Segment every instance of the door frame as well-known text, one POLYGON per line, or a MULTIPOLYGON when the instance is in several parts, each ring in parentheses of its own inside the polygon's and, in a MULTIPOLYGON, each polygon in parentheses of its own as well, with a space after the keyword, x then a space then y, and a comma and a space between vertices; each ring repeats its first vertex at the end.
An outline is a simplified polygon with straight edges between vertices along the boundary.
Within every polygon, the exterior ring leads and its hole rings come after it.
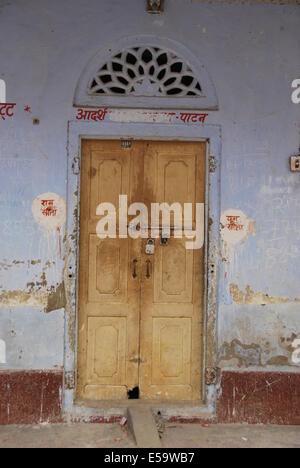
MULTIPOLYGON (((205 248, 205 280, 203 348, 203 403, 194 402, 194 404, 181 402, 178 408, 170 409, 168 415, 195 418, 209 415, 214 416, 216 412, 216 402, 218 381, 217 356, 218 278, 220 259, 220 231, 219 227, 220 209, 221 139, 221 127, 217 125, 206 124, 202 125, 188 125, 148 123, 86 122, 75 121, 68 121, 67 156, 68 160, 67 197, 66 255, 64 277, 66 296, 65 319, 64 368, 64 382, 62 396, 63 412, 71 419, 83 419, 99 417, 105 419, 112 415, 121 414, 124 410, 124 402, 118 406, 118 402, 114 402, 114 410, 106 404, 100 405, 96 408, 78 406, 75 401, 76 397, 78 314, 78 275, 79 253, 80 219, 80 197, 81 191, 80 182, 81 142, 85 139, 114 140, 131 139, 142 140, 207 142, 206 179, 206 205, 205 209, 206 219, 205 248)), ((164 407, 168 406, 166 401, 162 403, 164 407)), ((154 406, 159 407, 159 401, 154 406)))

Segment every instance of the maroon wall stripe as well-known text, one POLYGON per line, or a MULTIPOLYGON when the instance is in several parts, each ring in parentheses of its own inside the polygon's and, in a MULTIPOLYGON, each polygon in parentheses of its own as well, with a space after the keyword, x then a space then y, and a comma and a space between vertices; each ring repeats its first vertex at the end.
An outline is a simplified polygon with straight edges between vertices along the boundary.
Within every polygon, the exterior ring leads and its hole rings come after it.
POLYGON ((268 372, 223 372, 221 379, 221 390, 217 408, 218 416, 219 423, 230 423, 269 424, 300 425, 300 373, 268 372))
MULTIPOLYGON (((264 372, 225 372, 221 375, 220 393, 217 406, 217 414, 218 422, 223 423, 276 424, 295 425, 300 425, 300 373, 264 372)), ((62 421, 62 404, 61 400, 63 381, 63 373, 51 371, 30 371, 16 372, 0 371, 0 424, 36 424, 44 422, 55 423, 62 421)))
POLYGON ((0 424, 4 425, 9 424, 35 424, 45 422, 53 423, 61 420, 62 407, 61 400, 63 380, 63 372, 44 371, 0 372, 0 424))

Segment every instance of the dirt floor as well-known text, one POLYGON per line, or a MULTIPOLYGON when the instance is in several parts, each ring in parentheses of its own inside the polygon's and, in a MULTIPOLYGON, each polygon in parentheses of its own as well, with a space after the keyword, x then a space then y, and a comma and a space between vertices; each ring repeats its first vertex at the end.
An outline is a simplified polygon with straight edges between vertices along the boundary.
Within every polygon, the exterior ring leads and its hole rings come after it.
MULTIPOLYGON (((300 427, 274 426, 221 425, 213 425, 206 427, 195 424, 175 424, 167 423, 162 434, 162 446, 168 448, 300 448, 300 427)), ((59 425, 23 426, 0 426, 0 448, 131 448, 135 448, 135 444, 129 432, 118 424, 78 424, 68 425, 63 424, 59 425)))

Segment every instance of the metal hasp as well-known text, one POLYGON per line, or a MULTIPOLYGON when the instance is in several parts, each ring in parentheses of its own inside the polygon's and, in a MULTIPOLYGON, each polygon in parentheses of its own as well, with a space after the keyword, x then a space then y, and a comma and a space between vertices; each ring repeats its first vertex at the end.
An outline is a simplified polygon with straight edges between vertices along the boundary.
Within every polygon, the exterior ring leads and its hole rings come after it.
POLYGON ((163 11, 163 0, 147 0, 147 12, 153 14, 161 14, 163 11))
POLYGON ((122 139, 121 142, 122 148, 125 149, 131 149, 132 145, 132 140, 126 139, 122 139))
POLYGON ((163 237, 162 235, 160 243, 161 246, 168 246, 169 242, 169 238, 167 237, 163 237))

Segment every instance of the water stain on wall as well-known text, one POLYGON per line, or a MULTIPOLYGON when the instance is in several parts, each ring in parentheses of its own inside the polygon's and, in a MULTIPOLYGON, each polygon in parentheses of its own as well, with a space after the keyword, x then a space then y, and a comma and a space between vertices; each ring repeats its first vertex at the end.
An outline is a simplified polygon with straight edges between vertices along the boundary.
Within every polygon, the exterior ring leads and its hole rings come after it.
POLYGON ((249 345, 243 344, 239 340, 235 339, 230 343, 224 343, 220 350, 219 356, 220 360, 230 361, 231 360, 237 360, 239 366, 262 366, 262 351, 260 346, 254 343, 249 345))
POLYGON ((45 313, 47 313, 64 308, 66 304, 66 298, 64 282, 56 287, 47 288, 47 282, 44 276, 41 281, 34 283, 28 283, 26 290, 1 291, 0 296, 0 308, 7 308, 11 307, 18 308, 31 306, 29 307, 44 309, 45 313))
POLYGON ((19 261, 15 260, 11 262, 8 262, 4 261, 0 262, 0 271, 2 270, 7 271, 15 267, 22 266, 26 263, 23 261, 19 261))
POLYGON ((257 305, 278 304, 284 304, 296 302, 300 302, 299 298, 292 300, 287 297, 273 296, 269 296, 268 294, 261 292, 256 292, 250 287, 252 286, 247 285, 245 291, 240 290, 238 285, 234 284, 230 284, 230 293, 233 300, 236 304, 242 304, 247 305, 253 304, 257 305))
POLYGON ((47 300, 47 305, 45 309, 46 314, 47 313, 64 308, 65 308, 66 304, 66 296, 65 285, 63 281, 53 292, 52 292, 48 295, 47 300))
POLYGON ((5 291, 1 292, 0 297, 0 308, 19 307, 25 307, 30 306, 36 308, 42 308, 46 306, 47 302, 47 297, 46 293, 42 292, 33 291, 29 292, 30 291, 16 290, 11 291, 5 291))

